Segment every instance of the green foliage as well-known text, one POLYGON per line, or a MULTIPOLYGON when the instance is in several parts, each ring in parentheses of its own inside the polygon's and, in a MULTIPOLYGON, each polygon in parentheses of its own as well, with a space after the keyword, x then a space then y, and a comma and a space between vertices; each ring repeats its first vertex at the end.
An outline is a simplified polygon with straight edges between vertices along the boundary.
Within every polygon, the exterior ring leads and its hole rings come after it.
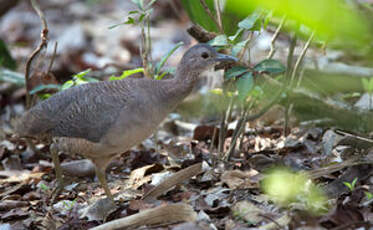
POLYGON ((265 193, 274 201, 285 206, 290 204, 296 202, 303 204, 307 209, 315 214, 326 211, 326 203, 327 199, 319 187, 312 183, 305 173, 295 173, 283 168, 279 168, 268 171, 261 183, 261 186, 265 193))
POLYGON ((168 73, 172 72, 172 68, 171 70, 167 70, 162 73, 161 72, 162 67, 163 67, 170 56, 180 47, 185 44, 183 42, 179 42, 168 52, 162 57, 161 61, 156 64, 155 67, 154 75, 154 79, 160 80, 168 73))
POLYGON ((117 77, 115 76, 111 76, 109 79, 110 81, 115 80, 121 80, 126 78, 131 75, 142 72, 142 73, 144 72, 144 68, 137 68, 135 69, 123 71, 124 72, 120 75, 122 76, 117 77))
POLYGON ((249 71, 250 71, 247 67, 241 66, 236 66, 234 67, 233 67, 227 70, 225 74, 225 79, 228 80, 233 79, 231 78, 237 77, 249 71))
POLYGON ((373 193, 368 192, 364 192, 367 200, 372 200, 373 198, 373 193))
POLYGON ((236 85, 238 92, 238 98, 240 101, 244 101, 249 95, 249 94, 253 88, 254 84, 252 72, 248 72, 243 75, 237 80, 236 85))
POLYGON ((152 9, 151 6, 158 0, 153 0, 148 3, 149 4, 144 4, 144 1, 142 0, 132 0, 132 2, 136 4, 139 10, 134 10, 129 12, 128 15, 129 15, 125 21, 121 23, 110 26, 107 28, 111 29, 115 28, 121 25, 127 24, 128 25, 138 25, 144 21, 144 18, 152 13, 152 9), (136 18, 134 17, 137 16, 136 18))
POLYGON ((71 201, 63 201, 63 208, 65 211, 69 211, 73 209, 73 208, 76 204, 77 200, 75 198, 74 200, 70 202, 71 201))
POLYGON ((356 181, 357 183, 358 178, 354 178, 354 179, 351 183, 347 182, 343 182, 343 184, 349 188, 351 192, 352 191, 355 190, 356 186, 356 181))
POLYGON ((25 82, 24 75, 17 72, 12 71, 7 69, 1 68, 0 69, 0 81, 8 82, 14 84, 21 86, 25 85, 25 82))
POLYGON ((238 23, 239 30, 237 31, 246 30, 256 31, 260 30, 261 27, 260 22, 258 19, 260 19, 261 14, 257 12, 254 12, 254 13, 250 15, 243 20, 238 23))
MULTIPOLYGON (((183 6, 192 21, 197 24, 209 31, 218 32, 218 28, 214 22, 206 13, 204 9, 199 0, 180 0, 183 6)), ((238 15, 233 12, 226 12, 225 7, 222 10, 222 22, 225 34, 230 35, 234 34, 237 29, 237 23, 245 17, 241 15, 238 15)), ((211 12, 215 14, 214 5, 214 0, 206 0, 206 4, 207 4, 211 12)), ((251 11, 246 13, 249 13, 253 11, 253 8, 251 11)))
POLYGON ((62 85, 61 90, 62 91, 77 85, 84 84, 90 82, 98 82, 98 80, 90 77, 86 77, 86 76, 91 70, 92 69, 88 69, 74 75, 72 80, 67 81, 62 85))
MULTIPOLYGON (((252 90, 256 88, 255 98, 259 97, 263 92, 261 89, 254 87, 254 77, 263 74, 277 75, 285 72, 286 68, 281 62, 273 59, 266 59, 255 65, 253 69, 251 69, 246 66, 235 66, 225 72, 224 80, 231 80, 235 81, 235 88, 237 91, 238 99, 241 101, 245 101, 249 96, 254 96, 252 90)), ((233 56, 239 57, 240 53, 243 51, 250 41, 250 37, 246 38, 242 40, 242 34, 246 31, 259 31, 263 26, 268 24, 268 19, 273 14, 262 11, 255 11, 242 20, 237 25, 237 29, 233 36, 229 36, 222 34, 217 36, 207 43, 220 49, 221 48, 230 49, 233 56)))
POLYGON ((262 61, 254 66, 254 70, 260 73, 276 74, 280 74, 285 72, 286 69, 284 65, 280 62, 276 60, 272 59, 266 59, 262 61))
MULTIPOLYGON (((204 28, 209 31, 213 31, 217 32, 218 30, 217 26, 211 18, 207 16, 205 11, 199 0, 181 0, 181 2, 184 8, 193 22, 200 25, 204 28)), ((211 11, 215 10, 214 9, 213 5, 213 0, 207 0, 206 3, 211 11)))
POLYGON ((228 39, 226 35, 219 35, 217 36, 213 39, 208 42, 208 44, 212 46, 221 47, 228 46, 229 44, 229 43, 228 39))
POLYGON ((0 40, 0 67, 4 67, 12 70, 16 69, 16 61, 12 58, 10 53, 5 43, 1 38, 0 40))
POLYGON ((373 94, 373 77, 369 78, 363 78, 362 80, 362 84, 365 91, 366 92, 370 94, 373 94))
POLYGON ((242 15, 246 15, 253 10, 251 8, 261 8, 273 11, 278 15, 286 15, 288 19, 294 21, 296 25, 304 25, 301 27, 303 31, 299 30, 300 35, 305 33, 308 34, 314 29, 318 38, 329 41, 341 41, 344 45, 348 44, 352 46, 366 46, 371 39, 371 34, 366 20, 354 10, 352 6, 347 4, 345 1, 335 0, 316 0, 312 1, 306 0, 268 0, 264 1, 260 0, 254 0, 250 1, 242 0, 227 0, 225 10, 228 12, 233 12, 242 15))
POLYGON ((40 183, 40 187, 42 191, 46 192, 49 191, 50 188, 46 185, 44 183, 40 183))
POLYGON ((36 94, 41 91, 47 89, 54 89, 61 90, 61 86, 54 84, 48 84, 46 85, 40 85, 36 87, 29 92, 30 94, 31 95, 36 94))

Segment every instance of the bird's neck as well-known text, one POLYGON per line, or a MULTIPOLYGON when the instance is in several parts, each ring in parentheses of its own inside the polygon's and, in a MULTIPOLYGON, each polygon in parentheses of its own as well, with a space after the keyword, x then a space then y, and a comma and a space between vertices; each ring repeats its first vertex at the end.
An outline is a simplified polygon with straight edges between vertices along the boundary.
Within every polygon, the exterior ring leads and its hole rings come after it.
POLYGON ((185 69, 179 67, 176 72, 174 78, 167 80, 161 81, 163 82, 162 87, 162 91, 164 92, 164 96, 166 96, 168 101, 170 102, 170 105, 175 106, 185 99, 184 98, 188 96, 191 92, 196 82, 199 74, 191 70, 185 69))

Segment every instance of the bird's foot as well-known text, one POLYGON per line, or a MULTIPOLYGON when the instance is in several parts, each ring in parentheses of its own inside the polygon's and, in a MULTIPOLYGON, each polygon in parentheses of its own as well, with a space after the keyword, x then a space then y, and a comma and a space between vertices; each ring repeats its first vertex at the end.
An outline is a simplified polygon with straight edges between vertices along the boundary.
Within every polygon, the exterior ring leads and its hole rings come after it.
POLYGON ((52 189, 51 200, 52 204, 55 203, 56 199, 57 198, 59 194, 61 194, 64 189, 66 185, 65 181, 61 179, 60 180, 56 180, 55 185, 53 191, 52 189))

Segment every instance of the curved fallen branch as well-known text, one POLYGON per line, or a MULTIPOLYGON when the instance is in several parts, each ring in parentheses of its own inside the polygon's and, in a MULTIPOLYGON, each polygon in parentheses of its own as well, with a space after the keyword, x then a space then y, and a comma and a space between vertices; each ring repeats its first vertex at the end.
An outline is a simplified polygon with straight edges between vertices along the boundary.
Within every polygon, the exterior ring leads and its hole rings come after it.
POLYGON ((180 222, 192 222, 196 220, 197 215, 191 206, 186 204, 181 203, 179 204, 174 204, 163 206, 158 207, 151 209, 146 210, 130 216, 115 220, 109 222, 96 227, 90 230, 103 230, 126 229, 135 229, 141 226, 147 225, 164 224, 168 224, 180 222))

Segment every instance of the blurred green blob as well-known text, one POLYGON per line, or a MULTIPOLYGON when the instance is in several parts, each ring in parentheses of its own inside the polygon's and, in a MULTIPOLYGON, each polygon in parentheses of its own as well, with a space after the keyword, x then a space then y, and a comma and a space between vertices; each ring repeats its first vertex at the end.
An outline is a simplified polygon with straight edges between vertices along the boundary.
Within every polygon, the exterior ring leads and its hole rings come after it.
MULTIPOLYGON (((199 0, 181 0, 181 2, 188 15, 193 22, 201 26, 208 31, 218 32, 218 29, 216 25, 206 12, 199 0)), ((228 35, 232 35, 236 32, 237 28, 237 23, 243 19, 247 16, 248 12, 244 16, 235 14, 234 12, 226 12, 225 8, 227 5, 225 0, 219 0, 221 5, 222 11, 222 22, 224 30, 224 33, 228 35)), ((214 0, 205 0, 208 7, 213 14, 215 14, 214 5, 214 0)), ((251 12, 254 10, 252 9, 249 11, 251 12)))
MULTIPOLYGON (((357 9, 354 9, 351 5, 347 5, 344 1, 338 0, 315 0, 311 1, 307 0, 233 0, 227 0, 225 11, 228 12, 233 12, 245 16, 251 13, 253 7, 258 7, 273 11, 277 15, 286 15, 287 19, 293 20, 299 24, 308 27, 308 29, 315 30, 318 37, 323 40, 341 42, 340 44, 355 46, 361 46, 368 45, 371 38, 371 34, 368 28, 367 19, 365 19, 359 15, 357 9)), ((305 28, 300 28, 304 34, 304 32, 309 33, 310 31, 305 28)))
MULTIPOLYGON (((217 27, 214 22, 207 14, 204 9, 199 0, 182 0, 181 2, 183 6, 187 12, 190 18, 193 22, 198 24, 205 28, 206 30, 211 31, 218 31, 217 27)), ((207 0, 206 3, 211 11, 213 11, 213 0, 207 0)))
POLYGON ((277 168, 269 171, 265 176, 261 184, 264 192, 267 195, 274 201, 282 205, 289 205, 292 203, 299 203, 303 205, 305 209, 317 215, 327 211, 326 205, 327 199, 322 190, 318 187, 309 179, 305 173, 295 173, 287 169, 283 168, 277 168))

